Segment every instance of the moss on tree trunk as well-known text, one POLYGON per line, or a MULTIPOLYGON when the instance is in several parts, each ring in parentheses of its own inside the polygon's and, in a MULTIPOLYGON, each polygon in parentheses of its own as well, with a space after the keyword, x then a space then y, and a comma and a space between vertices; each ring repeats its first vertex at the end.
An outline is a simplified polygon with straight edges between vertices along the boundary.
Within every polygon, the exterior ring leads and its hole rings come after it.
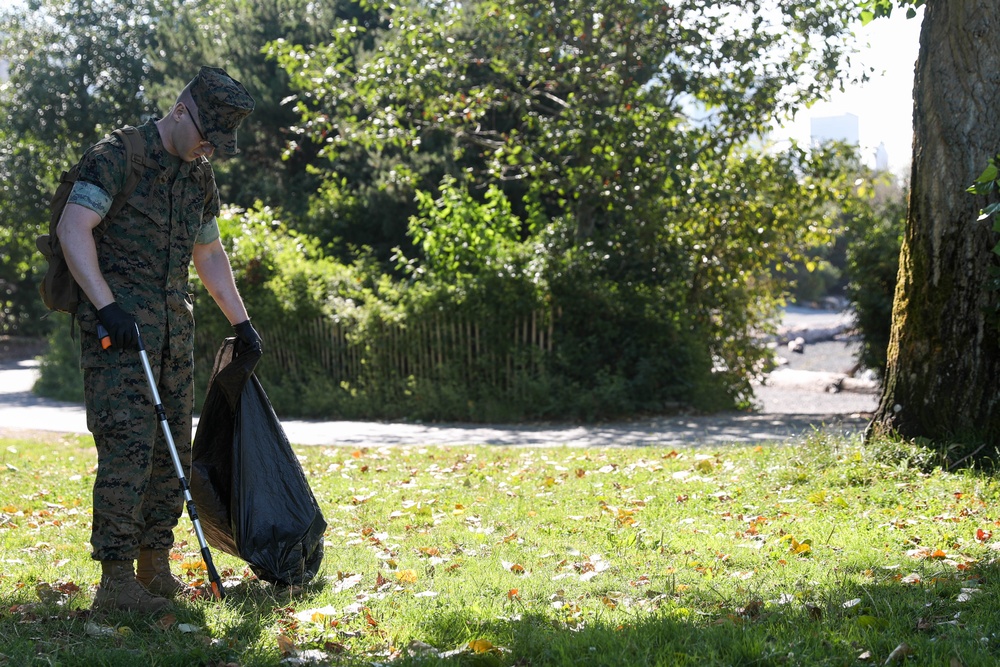
POLYGON ((948 441, 978 442, 1000 435, 1000 396, 997 383, 1000 366, 997 319, 998 294, 991 286, 998 257, 991 250, 997 242, 989 221, 977 221, 984 200, 965 192, 1000 147, 1000 40, 1000 4, 993 0, 932 0, 927 3, 921 31, 914 90, 914 138, 910 198, 895 299, 887 369, 882 398, 872 424, 872 432, 894 432, 904 437, 948 441))

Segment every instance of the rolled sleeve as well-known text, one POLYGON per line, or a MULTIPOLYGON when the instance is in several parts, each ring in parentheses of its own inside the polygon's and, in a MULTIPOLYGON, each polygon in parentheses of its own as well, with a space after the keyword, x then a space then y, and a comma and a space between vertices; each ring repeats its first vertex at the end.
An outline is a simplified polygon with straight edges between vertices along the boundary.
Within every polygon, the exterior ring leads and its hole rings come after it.
POLYGON ((206 244, 211 243, 220 237, 220 233, 216 217, 212 216, 202 224, 197 236, 196 241, 197 244, 206 244))
POLYGON ((89 209, 95 212, 102 218, 108 213, 112 204, 113 197, 99 186, 89 182, 77 181, 74 185, 66 204, 76 204, 89 209))

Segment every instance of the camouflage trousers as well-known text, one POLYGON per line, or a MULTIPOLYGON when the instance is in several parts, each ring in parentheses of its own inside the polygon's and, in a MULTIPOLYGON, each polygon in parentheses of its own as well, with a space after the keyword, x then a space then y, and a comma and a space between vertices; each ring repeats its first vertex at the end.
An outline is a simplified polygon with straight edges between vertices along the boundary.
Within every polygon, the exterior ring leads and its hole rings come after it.
MULTIPOLYGON (((173 545, 173 531, 183 510, 183 493, 169 449, 154 409, 144 370, 137 350, 82 349, 88 429, 93 433, 98 454, 98 467, 93 493, 92 557, 96 560, 135 560, 140 548, 167 549, 173 545)), ((185 474, 190 467, 193 400, 193 356, 190 352, 174 357, 167 351, 147 350, 160 397, 185 474)), ((82 335, 84 348, 97 345, 96 337, 82 335)))

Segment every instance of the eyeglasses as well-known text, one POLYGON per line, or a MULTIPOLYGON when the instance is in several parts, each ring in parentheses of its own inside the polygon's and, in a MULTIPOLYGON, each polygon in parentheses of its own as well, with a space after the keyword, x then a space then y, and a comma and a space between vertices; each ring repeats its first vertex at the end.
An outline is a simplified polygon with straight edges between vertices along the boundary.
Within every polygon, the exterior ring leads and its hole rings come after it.
POLYGON ((209 144, 214 150, 215 146, 207 138, 205 134, 202 130, 199 124, 195 119, 195 114, 189 108, 188 110, 189 116, 203 142, 209 144))

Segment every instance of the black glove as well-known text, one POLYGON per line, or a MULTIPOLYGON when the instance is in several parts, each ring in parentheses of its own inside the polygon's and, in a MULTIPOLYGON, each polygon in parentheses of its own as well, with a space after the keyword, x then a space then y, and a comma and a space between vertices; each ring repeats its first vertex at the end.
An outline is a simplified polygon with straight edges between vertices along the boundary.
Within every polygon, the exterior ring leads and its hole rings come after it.
POLYGON ((98 318, 110 336, 112 346, 121 349, 127 349, 138 350, 139 335, 136 321, 133 316, 121 309, 115 301, 97 311, 98 318))
POLYGON ((262 351, 262 340, 260 336, 251 324, 249 319, 232 326, 237 338, 235 345, 235 353, 239 355, 251 350, 262 351))

